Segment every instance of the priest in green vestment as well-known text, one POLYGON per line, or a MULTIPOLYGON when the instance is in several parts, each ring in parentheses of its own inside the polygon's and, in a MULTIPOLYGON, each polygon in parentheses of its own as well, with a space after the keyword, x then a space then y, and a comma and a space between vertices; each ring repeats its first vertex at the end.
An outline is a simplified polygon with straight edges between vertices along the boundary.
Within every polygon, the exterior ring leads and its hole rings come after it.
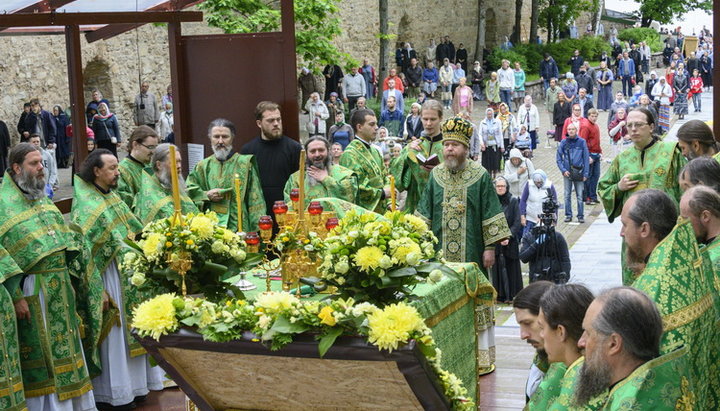
MULTIPOLYGON (((680 201, 681 192, 678 181, 678 175, 686 161, 676 142, 668 142, 660 140, 652 134, 655 126, 652 114, 644 108, 637 108, 630 111, 627 117, 628 134, 634 144, 614 158, 609 168, 599 181, 598 186, 598 193, 610 223, 619 216, 626 201, 633 193, 646 188, 653 188, 667 192, 676 203, 680 201)), ((623 285, 630 285, 634 279, 629 269, 625 267, 623 259, 623 285)), ((623 242, 623 255, 625 243, 623 242)))
POLYGON ((217 214, 220 225, 231 230, 243 231, 247 232, 258 231, 258 219, 266 213, 266 206, 255 160, 252 155, 243 155, 233 152, 232 143, 235 137, 235 128, 233 124, 226 120, 219 119, 212 122, 209 132, 209 136, 212 148, 214 154, 200 161, 190 173, 187 180, 188 195, 196 204, 201 211, 213 211, 217 214), (242 221, 239 228, 238 221, 235 188, 234 182, 236 177, 240 179, 240 196, 242 200, 242 221))
MULTIPOLYGON (((174 205, 173 201, 171 167, 170 149, 171 143, 162 143, 156 148, 151 158, 151 166, 142 172, 140 190, 135 196, 134 213, 144 226, 153 221, 170 217, 174 214, 174 205)), ((198 213, 198 208, 188 196, 185 181, 182 176, 182 158, 180 151, 176 149, 176 161, 180 190, 181 210, 183 214, 198 213)))
POLYGON ((550 365, 538 387, 531 397, 527 405, 527 410, 547 410, 551 404, 555 402, 560 393, 562 380, 567 370, 567 366, 562 362, 556 362, 550 365))
POLYGON ((646 294, 630 287, 617 287, 605 291, 594 300, 585 314, 583 322, 583 335, 577 345, 585 349, 585 361, 579 372, 571 404, 578 409, 583 409, 599 403, 603 404, 603 410, 661 410, 692 409, 695 405, 685 360, 688 347, 682 347, 660 356, 660 343, 663 332, 663 321, 656 305, 646 294))
POLYGON ((0 369, 0 409, 10 411, 27 410, 23 387, 20 363, 20 353, 18 339, 16 315, 12 297, 17 292, 22 276, 22 271, 4 248, 0 245, 0 281, 2 285, 0 289, 0 358, 2 358, 2 365, 0 369))
POLYGON ((657 305, 663 320, 663 333, 660 345, 660 354, 667 354, 684 345, 688 348, 689 383, 693 387, 696 400, 696 409, 717 409, 720 390, 718 366, 720 362, 720 332, 717 326, 718 313, 715 304, 715 292, 707 270, 711 269, 701 254, 690 221, 678 217, 677 206, 667 193, 652 189, 646 189, 635 194, 626 202, 621 215, 623 226, 622 234, 627 242, 627 262, 633 270, 640 273, 632 287, 646 293, 657 305))
POLYGON ((144 350, 130 333, 130 325, 133 309, 148 296, 141 293, 130 283, 130 279, 121 273, 119 263, 128 250, 124 245, 124 239, 134 239, 142 230, 142 225, 129 208, 114 191, 120 177, 117 158, 107 149, 97 149, 86 158, 75 178, 75 196, 71 213, 71 221, 81 228, 85 247, 91 251, 91 257, 87 269, 88 275, 101 278, 104 292, 112 303, 119 308, 119 317, 99 342, 101 374, 93 378, 94 395, 97 402, 114 406, 131 406, 135 398, 147 395, 150 389, 162 390, 164 372, 158 367, 150 367, 144 350))
MULTIPOLYGON (((340 165, 333 165, 330 156, 330 143, 322 136, 309 137, 305 144, 305 148, 307 155, 306 171, 304 184, 305 188, 305 198, 308 202, 320 198, 335 198, 352 203, 356 202, 357 188, 357 177, 353 171, 340 165)), ((291 175, 284 188, 284 199, 288 205, 293 206, 290 197, 292 189, 299 187, 299 171, 291 175)))
POLYGON ((81 244, 77 243, 56 206, 47 198, 44 191, 45 183, 41 153, 29 143, 18 143, 9 153, 9 168, 0 187, 0 242, 24 274, 22 286, 13 292, 18 324, 18 335, 23 382, 28 409, 59 409, 90 410, 95 409, 92 387, 84 359, 80 336, 80 327, 68 264, 78 257, 81 244))
POLYGON ((436 100, 428 100, 423 105, 421 111, 421 119, 425 128, 420 139, 414 139, 402 149, 399 156, 392 160, 390 167, 390 174, 396 177, 396 188, 400 191, 407 191, 407 197, 403 211, 410 213, 414 212, 424 190, 427 186, 431 170, 437 165, 431 157, 435 156, 440 163, 443 159, 443 149, 441 128, 443 112, 442 104, 436 100))
POLYGON ((468 159, 469 142, 472 135, 473 125, 462 118, 457 117, 447 120, 442 127, 444 152, 445 161, 432 170, 428 184, 419 204, 417 212, 428 221, 439 241, 437 247, 444 252, 444 258, 452 262, 476 262, 484 272, 495 263, 494 244, 511 236, 501 205, 495 192, 493 183, 489 174, 481 165, 468 159))
POLYGON ((132 208, 135 197, 141 187, 142 172, 148 165, 153 152, 159 143, 159 138, 155 130, 146 125, 142 125, 134 129, 128 142, 128 146, 129 152, 128 156, 119 163, 120 173, 120 178, 116 192, 127 205, 132 208))
POLYGON ((356 200, 356 204, 369 210, 382 214, 387 210, 387 203, 390 198, 390 190, 387 184, 387 171, 380 150, 371 145, 376 138, 377 124, 377 118, 371 110, 365 109, 356 110, 351 119, 351 125, 357 137, 347 146, 340 159, 340 165, 355 172, 358 182, 358 190, 356 200))

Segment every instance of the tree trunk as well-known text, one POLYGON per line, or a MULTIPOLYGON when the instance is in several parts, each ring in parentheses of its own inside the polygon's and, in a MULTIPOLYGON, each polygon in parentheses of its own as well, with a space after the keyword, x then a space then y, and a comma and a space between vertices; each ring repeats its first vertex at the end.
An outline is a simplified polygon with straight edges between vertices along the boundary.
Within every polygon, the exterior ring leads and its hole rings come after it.
POLYGON ((475 50, 475 55, 474 60, 480 62, 481 66, 483 65, 483 53, 485 46, 486 38, 485 40, 486 22, 486 11, 484 1, 486 0, 477 0, 477 26, 478 30, 476 39, 475 50))
POLYGON ((645 16, 643 15, 641 19, 641 27, 650 27, 651 22, 652 24, 653 19, 645 16))
POLYGON ((388 72, 387 64, 388 62, 388 47, 389 43, 388 32, 388 0, 379 0, 379 13, 380 35, 380 51, 378 63, 378 67, 379 69, 377 85, 378 90, 377 95, 377 100, 380 102, 383 94, 382 89, 383 82, 388 72))
MULTIPOLYGON (((547 43, 552 43, 554 40, 553 22, 553 18, 550 14, 547 17, 547 29, 546 27, 547 33, 547 43)), ((548 6, 550 7, 554 6, 554 1, 550 0, 548 6)))
POLYGON ((515 44, 521 44, 521 28, 522 12, 523 0, 515 0, 515 24, 513 32, 513 38, 512 42, 515 44))
POLYGON ((531 0, 531 17, 530 30, 528 42, 532 44, 532 43, 536 43, 537 32, 538 30, 539 8, 539 0, 531 0))
POLYGON ((594 32, 597 33, 599 25, 600 25, 601 19, 605 4, 604 0, 598 0, 598 6, 597 13, 594 14, 592 24, 594 32))

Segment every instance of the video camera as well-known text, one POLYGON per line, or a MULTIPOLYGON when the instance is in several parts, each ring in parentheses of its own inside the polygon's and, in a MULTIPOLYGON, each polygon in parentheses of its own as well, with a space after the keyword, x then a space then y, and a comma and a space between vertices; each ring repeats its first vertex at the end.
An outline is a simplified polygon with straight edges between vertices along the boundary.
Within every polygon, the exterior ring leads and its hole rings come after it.
POLYGON ((551 281, 557 284, 563 284, 567 282, 569 278, 568 273, 561 270, 555 241, 555 229, 554 225, 559 207, 559 203, 554 198, 548 188, 546 200, 542 203, 542 214, 538 215, 539 223, 531 230, 536 239, 540 238, 544 239, 539 242, 540 248, 537 253, 538 259, 542 262, 540 273, 530 273, 533 280, 546 280, 551 281))
POLYGON ((536 236, 540 234, 549 234, 554 231, 554 225, 559 207, 559 203, 553 197, 549 189, 546 189, 547 197, 542 206, 542 214, 538 214, 539 223, 533 229, 533 234, 536 236))

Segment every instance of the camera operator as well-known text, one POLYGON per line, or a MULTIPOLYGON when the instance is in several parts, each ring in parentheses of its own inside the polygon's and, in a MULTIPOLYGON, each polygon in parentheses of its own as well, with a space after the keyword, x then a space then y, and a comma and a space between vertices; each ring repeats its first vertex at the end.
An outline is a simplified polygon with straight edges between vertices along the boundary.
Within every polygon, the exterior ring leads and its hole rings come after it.
POLYGON ((560 284, 566 283, 570 276, 571 265, 567 243, 561 233, 555 231, 555 224, 557 220, 557 211, 560 204, 549 194, 542 206, 542 213, 538 217, 539 223, 523 236, 520 252, 520 261, 529 264, 529 277, 531 283, 540 280, 545 280, 560 284))

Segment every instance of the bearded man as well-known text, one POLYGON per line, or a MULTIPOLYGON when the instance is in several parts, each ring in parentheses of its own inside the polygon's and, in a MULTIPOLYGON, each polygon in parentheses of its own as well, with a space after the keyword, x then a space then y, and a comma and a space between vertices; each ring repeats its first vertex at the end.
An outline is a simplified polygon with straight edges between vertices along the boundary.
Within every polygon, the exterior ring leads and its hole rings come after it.
POLYGON ((715 303, 715 291, 708 274, 712 272, 711 262, 700 254, 691 222, 684 219, 679 219, 676 203, 667 193, 656 189, 644 189, 630 196, 623 206, 621 217, 622 226, 621 235, 627 244, 626 251, 626 265, 637 276, 632 287, 644 292, 656 303, 663 319, 664 332, 660 344, 660 354, 670 353, 682 345, 688 347, 689 382, 693 388, 697 409, 717 409, 719 404, 720 376, 713 366, 720 361, 720 333, 717 327, 718 313, 715 303))
MULTIPOLYGON (((444 252, 444 258, 452 262, 475 262, 487 276, 487 269, 493 265, 495 260, 495 244, 510 237, 510 231, 489 173, 477 162, 468 160, 469 145, 473 132, 473 125, 458 116, 445 122, 442 127, 444 162, 432 169, 427 186, 422 196, 416 213, 426 220, 439 241, 435 248, 444 252)), ((494 330, 491 320, 481 330, 479 338, 480 362, 481 373, 491 372, 494 368, 494 330)), ((492 318, 493 314, 489 312, 487 318, 492 318)), ((478 310, 488 309, 492 311, 490 306, 478 310)))
MULTIPOLYGON (((134 201, 134 211, 139 220, 145 225, 153 221, 170 217, 174 214, 174 208, 172 186, 172 165, 170 155, 170 147, 175 145, 164 143, 157 146, 150 159, 150 167, 144 170, 141 176, 140 190, 137 194, 134 201)), ((175 153, 182 214, 198 213, 198 208, 188 196, 186 182, 182 175, 182 158, 180 150, 176 148, 175 153)))
MULTIPOLYGON (((100 409, 133 408, 136 402, 143 401, 150 389, 162 391, 164 373, 160 367, 150 367, 145 351, 129 332, 133 309, 143 300, 143 296, 119 270, 119 264, 127 250, 123 241, 128 238, 133 238, 142 231, 142 225, 116 191, 120 176, 118 161, 111 151, 104 149, 96 149, 86 158, 74 180, 75 193, 70 220, 79 227, 83 235, 85 249, 90 251, 90 258, 87 265, 87 275, 100 278, 105 301, 111 301, 119 310, 119 317, 108 327, 102 327, 108 333, 102 337, 98 334, 92 344, 99 345, 99 356, 102 372, 92 380, 95 398, 100 409)), ((105 302, 103 309, 107 310, 110 303, 105 302)), ((98 290, 91 290, 89 295, 95 295, 98 290)))
MULTIPOLYGON (((330 143, 322 136, 309 137, 305 144, 308 160, 306 164, 305 189, 305 197, 308 201, 320 198, 335 198, 352 203, 356 201, 357 189, 357 177, 353 171, 345 167, 332 164, 330 154, 330 143)), ((285 202, 291 206, 290 192, 295 188, 299 187, 298 177, 299 171, 292 174, 285 185, 284 192, 285 202)))
POLYGON ((61 213, 45 194, 45 181, 41 153, 30 143, 18 143, 9 153, 9 168, 0 187, 0 242, 23 273, 22 283, 12 293, 17 320, 20 362, 25 393, 28 409, 77 410, 95 410, 95 403, 80 336, 80 326, 76 312, 75 291, 72 286, 70 265, 79 257, 82 246, 66 224, 61 213))
POLYGON ((251 155, 243 155, 233 152, 232 144, 236 134, 236 129, 234 124, 228 120, 220 118, 211 122, 208 128, 208 134, 214 154, 204 159, 197 164, 188 177, 187 182, 188 195, 196 204, 201 211, 213 211, 217 214, 220 225, 231 230, 244 231, 256 231, 259 218, 265 214, 265 205, 255 158, 251 155), (242 202, 242 223, 238 225, 237 207, 234 180, 237 176, 241 180, 240 195, 242 202))
POLYGON ((664 355, 660 355, 660 343, 663 332, 663 320, 655 304, 645 293, 629 287, 617 287, 605 291, 590 304, 583 320, 583 334, 577 345, 585 350, 585 361, 578 375, 573 398, 575 406, 584 409, 590 404, 602 403, 605 409, 682 409, 691 405, 692 394, 685 359, 688 347, 680 347, 664 355))

